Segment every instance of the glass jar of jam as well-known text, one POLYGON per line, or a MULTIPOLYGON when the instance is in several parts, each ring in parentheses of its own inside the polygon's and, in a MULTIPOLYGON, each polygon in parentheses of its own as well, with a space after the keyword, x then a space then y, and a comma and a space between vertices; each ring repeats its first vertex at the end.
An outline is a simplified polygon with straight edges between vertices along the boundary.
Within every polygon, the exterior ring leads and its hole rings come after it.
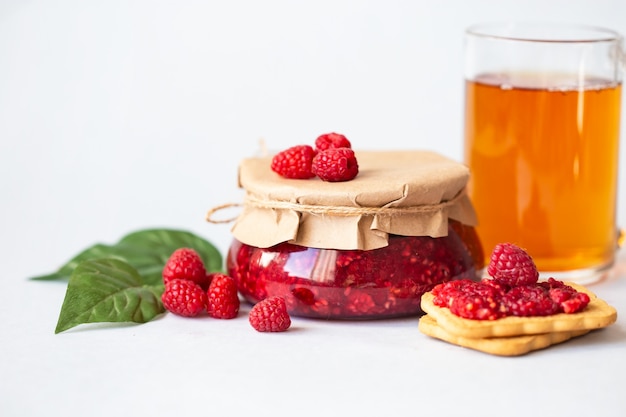
POLYGON ((483 259, 481 248, 473 228, 451 220, 447 236, 434 238, 426 236, 405 236, 391 235, 387 246, 371 250, 341 250, 312 248, 285 243, 266 248, 260 248, 245 244, 235 239, 232 243, 226 258, 227 270, 237 283, 241 295, 248 301, 254 304, 269 296, 279 295, 285 299, 290 314, 307 317, 341 319, 364 319, 397 317, 421 314, 420 301, 422 294, 441 282, 463 278, 476 279, 483 259))
POLYGON ((291 315, 335 319, 372 319, 422 314, 420 303, 422 294, 441 282, 462 278, 477 279, 484 263, 481 245, 474 230, 475 212, 464 190, 470 173, 466 166, 431 152, 417 151, 355 152, 359 165, 357 178, 343 182, 325 182, 317 178, 299 180, 283 178, 270 169, 271 157, 248 158, 239 167, 239 185, 246 191, 242 209, 231 231, 234 239, 226 257, 226 271, 236 280, 240 294, 252 303, 277 294, 284 297, 291 315))

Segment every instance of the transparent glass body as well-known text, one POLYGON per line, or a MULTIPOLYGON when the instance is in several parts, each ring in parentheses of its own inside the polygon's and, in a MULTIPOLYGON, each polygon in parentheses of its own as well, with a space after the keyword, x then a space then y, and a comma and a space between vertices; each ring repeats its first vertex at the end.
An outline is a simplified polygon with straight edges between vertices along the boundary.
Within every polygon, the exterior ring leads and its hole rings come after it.
POLYGON ((290 315, 330 319, 374 319, 417 315, 421 314, 420 301, 422 294, 437 284, 448 280, 465 278, 476 279, 480 276, 484 258, 481 245, 473 228, 451 220, 448 236, 439 238, 390 235, 388 246, 372 250, 340 250, 311 248, 284 243, 268 248, 258 248, 233 240, 226 259, 228 273, 236 280, 240 293, 253 304, 267 297, 278 295, 285 298, 290 315))
POLYGON ((614 261, 618 239, 616 219, 623 65, 626 61, 622 36, 609 29, 563 24, 494 23, 468 28, 465 39, 465 162, 472 172, 468 185, 468 193, 476 210, 479 222, 477 232, 486 250, 501 242, 510 242, 522 247, 531 255, 543 278, 552 277, 587 285, 602 279, 614 261))

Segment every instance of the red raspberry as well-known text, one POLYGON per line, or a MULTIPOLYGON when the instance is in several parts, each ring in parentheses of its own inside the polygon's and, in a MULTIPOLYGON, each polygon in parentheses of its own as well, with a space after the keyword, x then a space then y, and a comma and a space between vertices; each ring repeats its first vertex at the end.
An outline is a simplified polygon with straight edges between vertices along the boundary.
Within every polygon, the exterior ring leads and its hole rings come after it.
POLYGON ((315 150, 310 145, 297 145, 277 153, 273 158, 271 164, 271 169, 283 177, 294 179, 307 179, 315 176, 312 172, 312 161, 316 154, 315 150))
POLYGON ((283 297, 277 296, 272 296, 261 301, 253 306, 249 314, 249 321, 253 328, 260 332, 279 332, 287 330, 291 324, 291 320, 286 308, 286 303, 283 297))
POLYGON ((173 279, 185 279, 201 285, 207 280, 207 275, 203 261, 199 254, 194 249, 188 248, 179 248, 172 253, 164 266, 162 274, 164 283, 166 284, 173 279))
POLYGON ((206 309, 206 293, 200 286, 189 280, 181 279, 172 279, 165 284, 165 289, 161 297, 164 307, 169 311, 175 314, 186 317, 193 317, 198 315, 206 309))
POLYGON ((348 181, 356 177, 358 173, 358 163, 354 151, 349 148, 330 148, 326 150, 318 152, 314 158, 312 164, 312 172, 324 181, 333 182, 348 181))
POLYGON ((230 319, 235 318, 238 314, 240 305, 240 301, 238 295, 237 287, 234 279, 227 275, 219 273, 214 273, 213 277, 207 293, 207 308, 208 314, 212 317, 222 319, 230 319))
POLYGON ((330 133, 322 134, 316 139, 315 144, 316 149, 318 152, 332 148, 340 148, 344 147, 347 148, 351 148, 351 143, 344 135, 332 132, 330 133))
POLYGON ((501 243, 496 245, 492 252, 489 264, 487 270, 488 274, 498 281, 509 286, 528 285, 537 283, 539 275, 538 271, 531 257, 526 251, 511 243, 501 243))

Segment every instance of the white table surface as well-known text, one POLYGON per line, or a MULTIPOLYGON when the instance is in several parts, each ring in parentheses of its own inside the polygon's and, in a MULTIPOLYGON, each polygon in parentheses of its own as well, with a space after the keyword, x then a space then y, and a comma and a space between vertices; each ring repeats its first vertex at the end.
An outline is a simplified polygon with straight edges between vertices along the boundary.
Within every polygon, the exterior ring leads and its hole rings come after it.
MULTIPOLYGON (((560 345, 518 357, 498 357, 451 345, 425 336, 417 330, 417 318, 379 321, 341 322, 293 318, 292 326, 286 333, 257 333, 247 322, 248 305, 244 305, 238 318, 232 320, 190 319, 167 314, 154 322, 140 325, 88 325, 56 335, 54 329, 66 286, 57 282, 33 282, 15 278, 3 287, 1 360, 2 388, 0 408, 2 415, 69 415, 73 416, 150 415, 246 415, 419 415, 455 415, 480 410, 482 416, 527 415, 620 416, 625 409, 626 363, 626 324, 621 314, 614 325, 560 345)), ((626 258, 624 253, 610 277, 590 288, 620 312, 626 311, 626 258)))
MULTIPOLYGON (((417 330, 418 318, 377 321, 341 322, 295 318, 288 332, 269 334, 255 332, 247 321, 248 305, 244 304, 237 319, 183 318, 168 314, 150 323, 138 325, 86 325, 55 335, 54 330, 65 291, 64 283, 27 281, 16 277, 3 285, 0 357, 0 410, 3 416, 24 415, 32 416, 191 415, 246 415, 419 415, 479 415, 467 410, 480 410, 480 416, 521 416, 526 415, 565 416, 622 416, 626 406, 626 320, 622 314, 614 325, 550 348, 517 357, 498 357, 449 344, 425 336, 417 330)), ((607 279, 589 288, 621 312, 626 311, 626 251, 620 252, 620 260, 607 279)))
MULTIPOLYGON (((517 358, 495 357, 428 338, 417 330, 417 318, 382 321, 334 322, 294 318, 291 330, 281 334, 258 334, 248 325, 246 305, 236 320, 185 319, 167 315, 144 325, 85 325, 57 335, 53 334, 65 292, 65 282, 29 282, 28 277, 51 272, 79 251, 96 242, 112 243, 129 232, 149 227, 169 227, 194 231, 225 251, 231 241, 228 225, 207 225, 203 216, 210 207, 240 200, 235 174, 240 159, 257 153, 261 137, 274 150, 311 140, 318 134, 333 130, 347 134, 356 149, 430 149, 460 160, 462 153, 462 28, 481 20, 554 20, 608 26, 626 34, 626 2, 571 0, 388 1, 322 0, 307 3, 278 0, 257 1, 81 0, 0 0, 0 352, 0 416, 189 416, 193 415, 352 416, 626 416, 626 250, 622 250, 612 276, 590 288, 619 310, 615 325, 558 346, 517 358)), ((618 222, 626 226, 626 169, 620 169, 618 222)), ((626 145, 620 148, 621 168, 626 162, 626 145)))

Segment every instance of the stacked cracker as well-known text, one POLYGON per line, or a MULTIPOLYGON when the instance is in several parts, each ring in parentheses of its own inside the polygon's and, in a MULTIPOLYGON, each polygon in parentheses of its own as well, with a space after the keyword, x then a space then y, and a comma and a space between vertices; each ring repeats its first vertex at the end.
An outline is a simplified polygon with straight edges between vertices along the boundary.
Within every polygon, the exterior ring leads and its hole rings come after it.
MULTIPOLYGON (((539 316, 491 315, 486 318, 467 313, 479 312, 472 302, 465 304, 462 300, 460 305, 463 310, 452 312, 445 303, 450 301, 435 300, 434 290, 423 294, 420 305, 425 314, 419 321, 418 329, 426 335, 465 347, 500 356, 516 356, 557 344, 610 325, 617 320, 617 311, 585 287, 572 283, 565 283, 578 292, 586 293, 589 298, 588 304, 561 310, 566 312, 539 316)), ((508 288, 523 285, 533 285, 537 283, 539 274, 533 260, 525 250, 511 243, 501 243, 493 249, 487 271, 493 281, 488 281, 508 288)), ((471 291, 467 286, 460 286, 462 292, 471 291)), ((454 308, 459 308, 457 303, 454 308)))
POLYGON ((566 283, 578 291, 587 293, 591 300, 583 311, 571 314, 561 313, 549 316, 525 317, 506 317, 495 320, 475 320, 462 318, 453 314, 448 308, 435 306, 433 302, 433 295, 429 292, 422 296, 422 309, 426 314, 420 318, 418 328, 424 334, 457 345, 500 356, 516 356, 564 342, 572 338, 584 335, 592 330, 606 327, 614 323, 617 317, 617 311, 586 288, 572 283, 566 283))

